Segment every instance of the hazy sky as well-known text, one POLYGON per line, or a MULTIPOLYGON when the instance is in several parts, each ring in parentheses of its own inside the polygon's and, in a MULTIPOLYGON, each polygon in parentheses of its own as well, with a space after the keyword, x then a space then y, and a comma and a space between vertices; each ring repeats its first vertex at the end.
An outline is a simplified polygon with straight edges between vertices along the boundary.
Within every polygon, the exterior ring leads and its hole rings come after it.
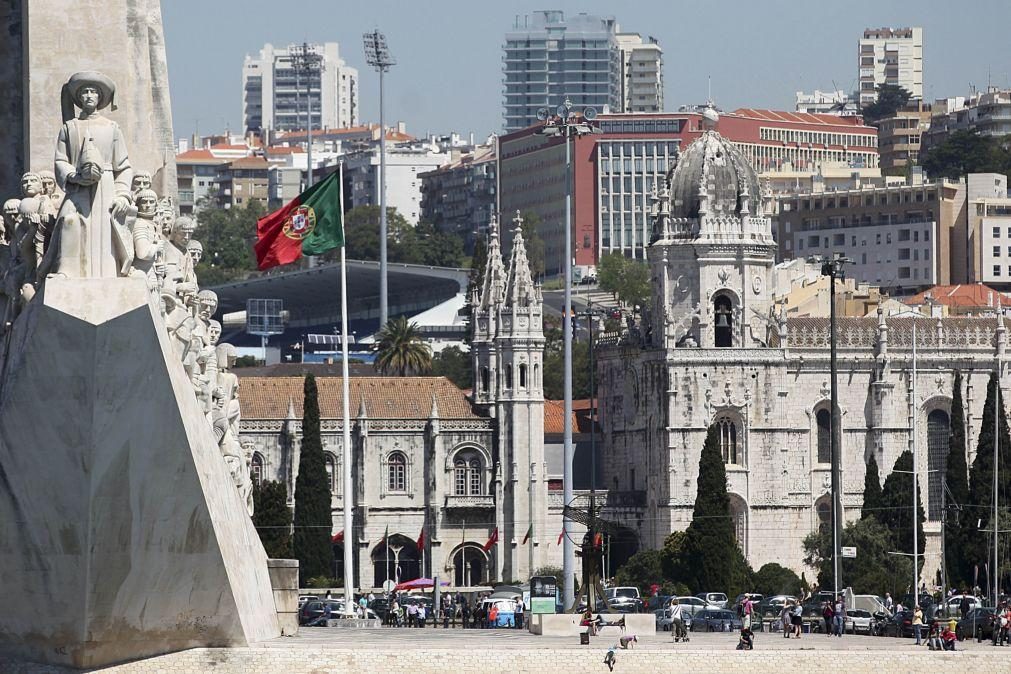
POLYGON ((857 72, 856 43, 865 27, 922 25, 924 32, 924 92, 927 99, 966 94, 971 84, 1008 86, 1011 71, 1010 0, 975 0, 962 4, 936 0, 902 2, 883 0, 810 1, 794 0, 721 0, 612 2, 551 0, 500 2, 481 0, 354 0, 162 0, 176 136, 222 131, 226 125, 234 132, 241 131, 241 67, 245 53, 256 53, 266 41, 278 45, 304 41, 338 41, 343 58, 360 71, 360 120, 378 122, 378 86, 376 73, 363 62, 362 33, 375 27, 384 32, 397 63, 387 78, 387 121, 405 120, 411 133, 458 131, 482 136, 502 129, 502 38, 518 16, 540 9, 563 9, 568 15, 582 12, 616 16, 622 30, 657 37, 664 50, 666 108, 675 111, 680 104, 705 100, 707 74, 712 76, 713 97, 722 108, 753 107, 792 109, 795 90, 853 89, 857 72))

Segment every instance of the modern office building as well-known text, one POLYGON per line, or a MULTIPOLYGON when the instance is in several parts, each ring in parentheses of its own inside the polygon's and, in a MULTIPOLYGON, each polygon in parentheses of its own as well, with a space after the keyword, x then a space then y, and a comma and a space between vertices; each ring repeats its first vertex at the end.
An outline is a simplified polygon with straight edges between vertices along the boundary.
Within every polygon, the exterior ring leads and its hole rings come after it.
POLYGON ((859 103, 861 107, 874 102, 877 96, 876 88, 884 84, 900 86, 910 92, 912 98, 923 98, 923 42, 922 27, 894 29, 890 28, 866 29, 858 43, 858 63, 859 103))
POLYGON ((536 123, 538 109, 545 107, 555 109, 568 98, 577 107, 593 106, 600 112, 622 110, 621 54, 617 40, 617 25, 614 17, 602 17, 582 13, 566 17, 563 11, 545 10, 517 19, 511 31, 506 33, 504 47, 504 127, 506 131, 516 131, 536 123))
POLYGON ((622 108, 614 112, 641 113, 658 113, 664 111, 663 100, 663 51, 656 39, 650 36, 645 41, 639 33, 618 33, 616 37, 621 59, 621 72, 620 76, 622 108))
MULTIPOLYGON (((684 147, 703 132, 703 114, 697 111, 670 114, 627 114, 601 115, 595 122, 602 133, 585 135, 571 141, 573 157, 573 187, 574 265, 583 272, 592 269, 602 253, 618 251, 643 260, 652 232, 650 204, 653 188, 672 166, 679 146, 684 147)), ((878 161, 876 128, 864 126, 859 118, 747 109, 719 115, 718 131, 735 145, 760 175, 787 167, 810 178, 825 164, 849 166, 858 175, 868 169, 876 171, 878 161)), ((517 210, 536 213, 541 221, 539 235, 545 243, 545 272, 552 274, 564 268, 565 178, 565 145, 561 139, 539 133, 543 126, 537 125, 500 137, 499 169, 501 213, 511 213, 517 210)))
POLYGON ((303 45, 293 45, 279 48, 267 43, 256 56, 247 55, 243 65, 243 116, 246 133, 275 132, 306 128, 307 110, 307 91, 311 102, 312 125, 313 129, 349 127, 358 124, 358 70, 350 66, 340 57, 338 42, 329 42, 321 44, 310 44, 307 49, 322 58, 322 70, 312 73, 298 72, 293 66, 293 56, 297 56, 303 45))

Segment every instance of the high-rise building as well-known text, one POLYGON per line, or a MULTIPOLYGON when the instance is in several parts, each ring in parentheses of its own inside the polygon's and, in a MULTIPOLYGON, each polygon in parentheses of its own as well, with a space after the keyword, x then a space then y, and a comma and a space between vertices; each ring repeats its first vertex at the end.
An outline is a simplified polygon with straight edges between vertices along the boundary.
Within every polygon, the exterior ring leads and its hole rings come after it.
POLYGON ((298 72, 293 66, 292 55, 302 48, 301 44, 278 48, 266 43, 257 56, 246 56, 243 66, 243 118, 246 132, 251 133, 299 130, 306 128, 307 108, 306 92, 310 91, 312 125, 313 129, 350 127, 358 124, 358 71, 339 57, 339 43, 329 42, 321 44, 311 44, 307 47, 321 58, 322 69, 312 72, 298 72))
POLYGON ((859 102, 861 107, 876 101, 876 88, 884 84, 900 86, 910 92, 912 98, 923 98, 922 27, 892 29, 888 28, 866 29, 858 43, 858 60, 859 102))
POLYGON ((508 131, 523 129, 536 122, 538 109, 545 107, 556 108, 568 97, 576 107, 593 106, 600 112, 622 110, 621 55, 617 41, 617 25, 614 17, 602 17, 582 13, 567 19, 562 11, 546 10, 536 12, 521 21, 518 16, 513 29, 506 34, 504 46, 504 128, 508 131))
POLYGON ((621 89, 622 111, 634 113, 644 112, 651 113, 663 112, 663 51, 656 39, 650 36, 645 42, 639 33, 620 33, 616 36, 621 58, 621 71, 620 75, 621 89))

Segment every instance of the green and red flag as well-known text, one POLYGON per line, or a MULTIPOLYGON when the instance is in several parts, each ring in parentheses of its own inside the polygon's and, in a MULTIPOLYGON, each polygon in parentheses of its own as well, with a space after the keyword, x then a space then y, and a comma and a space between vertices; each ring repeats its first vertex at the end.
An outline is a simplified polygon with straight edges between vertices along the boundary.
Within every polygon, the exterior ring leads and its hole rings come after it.
POLYGON ((259 269, 264 270, 276 266, 295 262, 303 256, 317 255, 344 245, 344 238, 340 172, 334 172, 323 180, 310 187, 282 208, 259 219, 257 223, 257 239, 255 250, 259 269))

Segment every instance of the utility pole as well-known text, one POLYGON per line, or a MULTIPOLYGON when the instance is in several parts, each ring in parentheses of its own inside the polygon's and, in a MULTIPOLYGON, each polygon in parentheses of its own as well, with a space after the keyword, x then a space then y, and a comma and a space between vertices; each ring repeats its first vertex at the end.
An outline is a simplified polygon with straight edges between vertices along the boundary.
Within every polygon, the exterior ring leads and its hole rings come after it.
POLYGON ((379 197, 380 203, 380 328, 386 325, 388 318, 387 216, 386 195, 386 135, 384 105, 384 74, 397 62, 390 54, 384 33, 375 30, 364 34, 364 47, 367 63, 379 72, 380 149, 380 193, 379 197))

